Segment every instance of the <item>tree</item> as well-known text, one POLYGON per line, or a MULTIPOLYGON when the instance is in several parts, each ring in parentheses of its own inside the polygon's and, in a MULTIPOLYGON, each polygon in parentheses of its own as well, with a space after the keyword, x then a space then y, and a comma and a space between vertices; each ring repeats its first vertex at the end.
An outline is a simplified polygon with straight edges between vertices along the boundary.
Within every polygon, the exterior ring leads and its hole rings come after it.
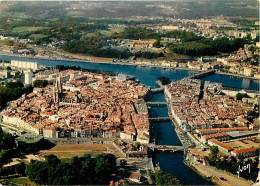
POLYGON ((21 163, 15 166, 15 172, 20 175, 23 176, 27 175, 25 173, 26 166, 24 162, 21 163))
POLYGON ((127 161, 125 159, 121 159, 123 160, 120 160, 120 166, 121 168, 125 168, 127 164, 127 161))
POLYGON ((94 158, 91 158, 91 157, 89 154, 84 156, 84 161, 83 159, 80 171, 80 174, 82 178, 81 180, 81 184, 86 184, 86 183, 90 184, 94 184, 98 181, 96 179, 97 177, 94 170, 96 165, 96 162, 94 158), (89 176, 86 176, 87 175, 89 176))
POLYGON ((6 150, 11 149, 15 147, 15 138, 10 134, 3 131, 1 127, 0 128, 0 150, 3 150, 1 149, 6 150))
POLYGON ((7 163, 8 158, 7 160, 7 158, 6 151, 2 149, 0 152, 0 173, 1 173, 3 165, 6 163, 7 163))
POLYGON ((92 159, 90 155, 86 155, 80 158, 78 157, 74 157, 67 162, 63 162, 54 155, 50 155, 46 156, 46 160, 44 162, 36 161, 31 161, 29 165, 26 168, 26 174, 30 180, 38 184, 51 185, 76 185, 99 184, 107 184, 111 178, 111 174, 115 173, 116 169, 116 156, 109 154, 102 154, 92 159))
POLYGON ((236 93, 237 100, 242 100, 242 98, 247 98, 251 97, 246 94, 248 93, 238 93, 237 95, 236 93))
POLYGON ((180 180, 179 180, 175 177, 170 174, 171 173, 164 172, 161 170, 156 170, 154 174, 153 173, 152 177, 156 185, 179 185, 181 184, 180 180))
POLYGON ((163 76, 161 77, 159 77, 158 80, 161 81, 162 85, 167 85, 171 83, 170 78, 163 76))
POLYGON ((134 145, 138 150, 140 146, 140 142, 136 141, 134 145))
POLYGON ((26 170, 26 174, 29 178, 32 182, 33 181, 38 184, 48 184, 48 167, 47 167, 45 162, 43 162, 32 160, 28 166, 27 164, 26 170))
POLYGON ((216 161, 219 150, 217 146, 211 146, 210 149, 209 159, 212 161, 216 161))
POLYGON ((46 80, 35 80, 33 83, 33 85, 34 87, 43 88, 47 86, 48 85, 48 81, 46 80))
POLYGON ((159 37, 153 45, 153 47, 159 48, 163 46, 160 42, 161 41, 161 37, 160 39, 159 37))
POLYGON ((98 155, 96 159, 96 164, 95 171, 99 179, 100 184, 104 183, 103 184, 108 182, 109 180, 110 175, 115 172, 116 168, 116 158, 115 156, 111 154, 105 154, 107 155, 100 154, 102 155, 98 155))
POLYGON ((0 93, 1 97, 5 97, 5 100, 1 99, 0 102, 2 108, 6 106, 7 102, 10 101, 14 100, 20 97, 24 94, 27 94, 32 92, 33 88, 30 86, 24 86, 22 82, 20 81, 15 81, 17 82, 13 82, 5 83, 4 86, 0 86, 0 93))
POLYGON ((6 67, 6 70, 12 70, 11 67, 7 66, 9 67, 6 67))

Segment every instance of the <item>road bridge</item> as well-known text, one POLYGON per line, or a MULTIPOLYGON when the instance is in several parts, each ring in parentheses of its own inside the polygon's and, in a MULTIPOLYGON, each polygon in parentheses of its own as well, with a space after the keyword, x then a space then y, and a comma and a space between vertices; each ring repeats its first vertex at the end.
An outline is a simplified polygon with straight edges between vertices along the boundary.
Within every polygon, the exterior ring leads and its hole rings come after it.
POLYGON ((180 146, 168 145, 156 145, 151 143, 147 145, 149 146, 148 147, 153 151, 157 150, 158 151, 163 151, 178 152, 183 152, 185 150, 184 146, 180 146))
POLYGON ((150 106, 159 106, 157 107, 163 106, 167 106, 167 103, 165 102, 147 102, 147 105, 150 106))
POLYGON ((210 75, 215 73, 215 70, 207 70, 209 71, 204 71, 194 75, 187 77, 190 79, 197 79, 210 75))
POLYGON ((155 88, 151 89, 152 94, 153 93, 157 93, 165 91, 164 90, 163 86, 162 88, 155 88))

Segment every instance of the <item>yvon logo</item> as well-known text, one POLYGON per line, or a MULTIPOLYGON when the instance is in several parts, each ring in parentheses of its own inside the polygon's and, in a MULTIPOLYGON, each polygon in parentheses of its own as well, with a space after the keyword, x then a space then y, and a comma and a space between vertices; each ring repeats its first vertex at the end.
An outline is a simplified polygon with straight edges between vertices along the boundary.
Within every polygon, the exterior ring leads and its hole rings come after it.
POLYGON ((240 175, 240 173, 248 169, 250 174, 250 164, 248 164, 244 166, 239 167, 241 166, 239 165, 237 173, 238 173, 238 178, 240 175))

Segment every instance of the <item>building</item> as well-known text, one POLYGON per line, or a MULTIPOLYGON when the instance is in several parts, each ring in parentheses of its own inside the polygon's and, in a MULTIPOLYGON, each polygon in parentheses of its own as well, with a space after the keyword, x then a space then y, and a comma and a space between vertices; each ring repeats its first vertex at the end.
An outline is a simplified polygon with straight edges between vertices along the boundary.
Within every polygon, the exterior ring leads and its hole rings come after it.
POLYGON ((56 138, 57 136, 56 135, 56 131, 55 127, 46 127, 43 131, 43 137, 52 138, 56 138))
POLYGON ((131 173, 128 179, 128 180, 132 182, 136 182, 139 183, 140 182, 141 174, 137 172, 133 172, 135 173, 131 173))
POLYGON ((244 68, 244 75, 247 76, 251 76, 252 74, 252 68, 244 68))
POLYGON ((202 135, 206 134, 210 134, 214 133, 223 132, 238 131, 247 131, 248 129, 248 127, 233 127, 231 128, 219 128, 203 129, 196 129, 196 131, 195 132, 202 135))
POLYGON ((25 85, 32 85, 32 79, 33 73, 29 70, 30 71, 26 71, 25 74, 25 83, 24 81, 25 85))
POLYGON ((208 139, 208 144, 212 146, 217 146, 219 149, 220 150, 224 152, 227 152, 228 153, 233 150, 233 148, 215 139, 210 139, 209 141, 208 139))
POLYGON ((4 78, 10 78, 11 76, 11 72, 8 70, 2 70, 4 71, 0 71, 0 75, 4 78))
POLYGON ((203 135, 201 138, 201 139, 205 144, 208 140, 212 139, 216 139, 222 141, 228 140, 230 139, 230 135, 228 133, 224 132, 220 133, 218 133, 206 135, 203 135))
POLYGON ((245 157, 243 158, 247 157, 256 156, 259 154, 259 148, 257 147, 251 147, 251 148, 236 150, 234 150, 230 153, 236 157, 240 158, 241 157, 245 157))
POLYGON ((135 76, 128 75, 126 74, 120 74, 122 73, 118 74, 118 78, 117 76, 118 79, 123 81, 132 80, 134 81, 135 80, 135 76))
POLYGON ((36 62, 20 61, 15 60, 11 60, 11 66, 14 67, 26 70, 31 70, 35 71, 38 70, 38 64, 36 62))
POLYGON ((162 29, 165 30, 178 30, 179 28, 179 26, 176 26, 169 25, 165 26, 162 26, 162 29))

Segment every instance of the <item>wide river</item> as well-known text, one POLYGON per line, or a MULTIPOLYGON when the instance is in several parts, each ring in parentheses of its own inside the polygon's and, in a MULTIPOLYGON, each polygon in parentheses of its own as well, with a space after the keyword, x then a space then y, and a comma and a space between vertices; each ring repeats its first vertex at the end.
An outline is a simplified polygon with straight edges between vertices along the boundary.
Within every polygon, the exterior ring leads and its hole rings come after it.
MULTIPOLYGON (((138 79, 144 84, 153 88, 157 87, 155 82, 158 77, 165 76, 169 77, 172 80, 177 80, 194 74, 199 72, 194 71, 182 70, 162 69, 158 68, 142 67, 119 65, 103 64, 68 61, 47 60, 39 59, 27 59, 15 57, 3 56, 0 55, 0 59, 5 60, 9 60, 16 59, 14 60, 33 61, 38 62, 38 64, 49 66, 63 65, 68 66, 79 66, 83 68, 101 70, 114 72, 117 73, 123 73, 135 76, 138 79)), ((194 185, 207 185, 211 183, 204 179, 191 169, 183 163, 183 153, 173 153, 161 152, 159 153, 155 153, 153 158, 154 164, 159 162, 161 169, 171 173, 179 178, 183 184, 194 185)), ((155 138, 157 144, 166 145, 182 145, 178 138, 174 130, 174 127, 171 122, 162 122, 160 123, 152 123, 152 131, 155 138)), ((201 79, 203 81, 209 81, 221 83, 225 86, 229 86, 233 87, 257 90, 259 89, 259 84, 257 80, 253 80, 249 79, 232 76, 215 74, 201 79)), ((151 114, 153 117, 162 116, 167 116, 168 112, 166 107, 156 107, 151 109, 151 114)), ((153 96, 152 101, 165 101, 162 93, 153 96)))

